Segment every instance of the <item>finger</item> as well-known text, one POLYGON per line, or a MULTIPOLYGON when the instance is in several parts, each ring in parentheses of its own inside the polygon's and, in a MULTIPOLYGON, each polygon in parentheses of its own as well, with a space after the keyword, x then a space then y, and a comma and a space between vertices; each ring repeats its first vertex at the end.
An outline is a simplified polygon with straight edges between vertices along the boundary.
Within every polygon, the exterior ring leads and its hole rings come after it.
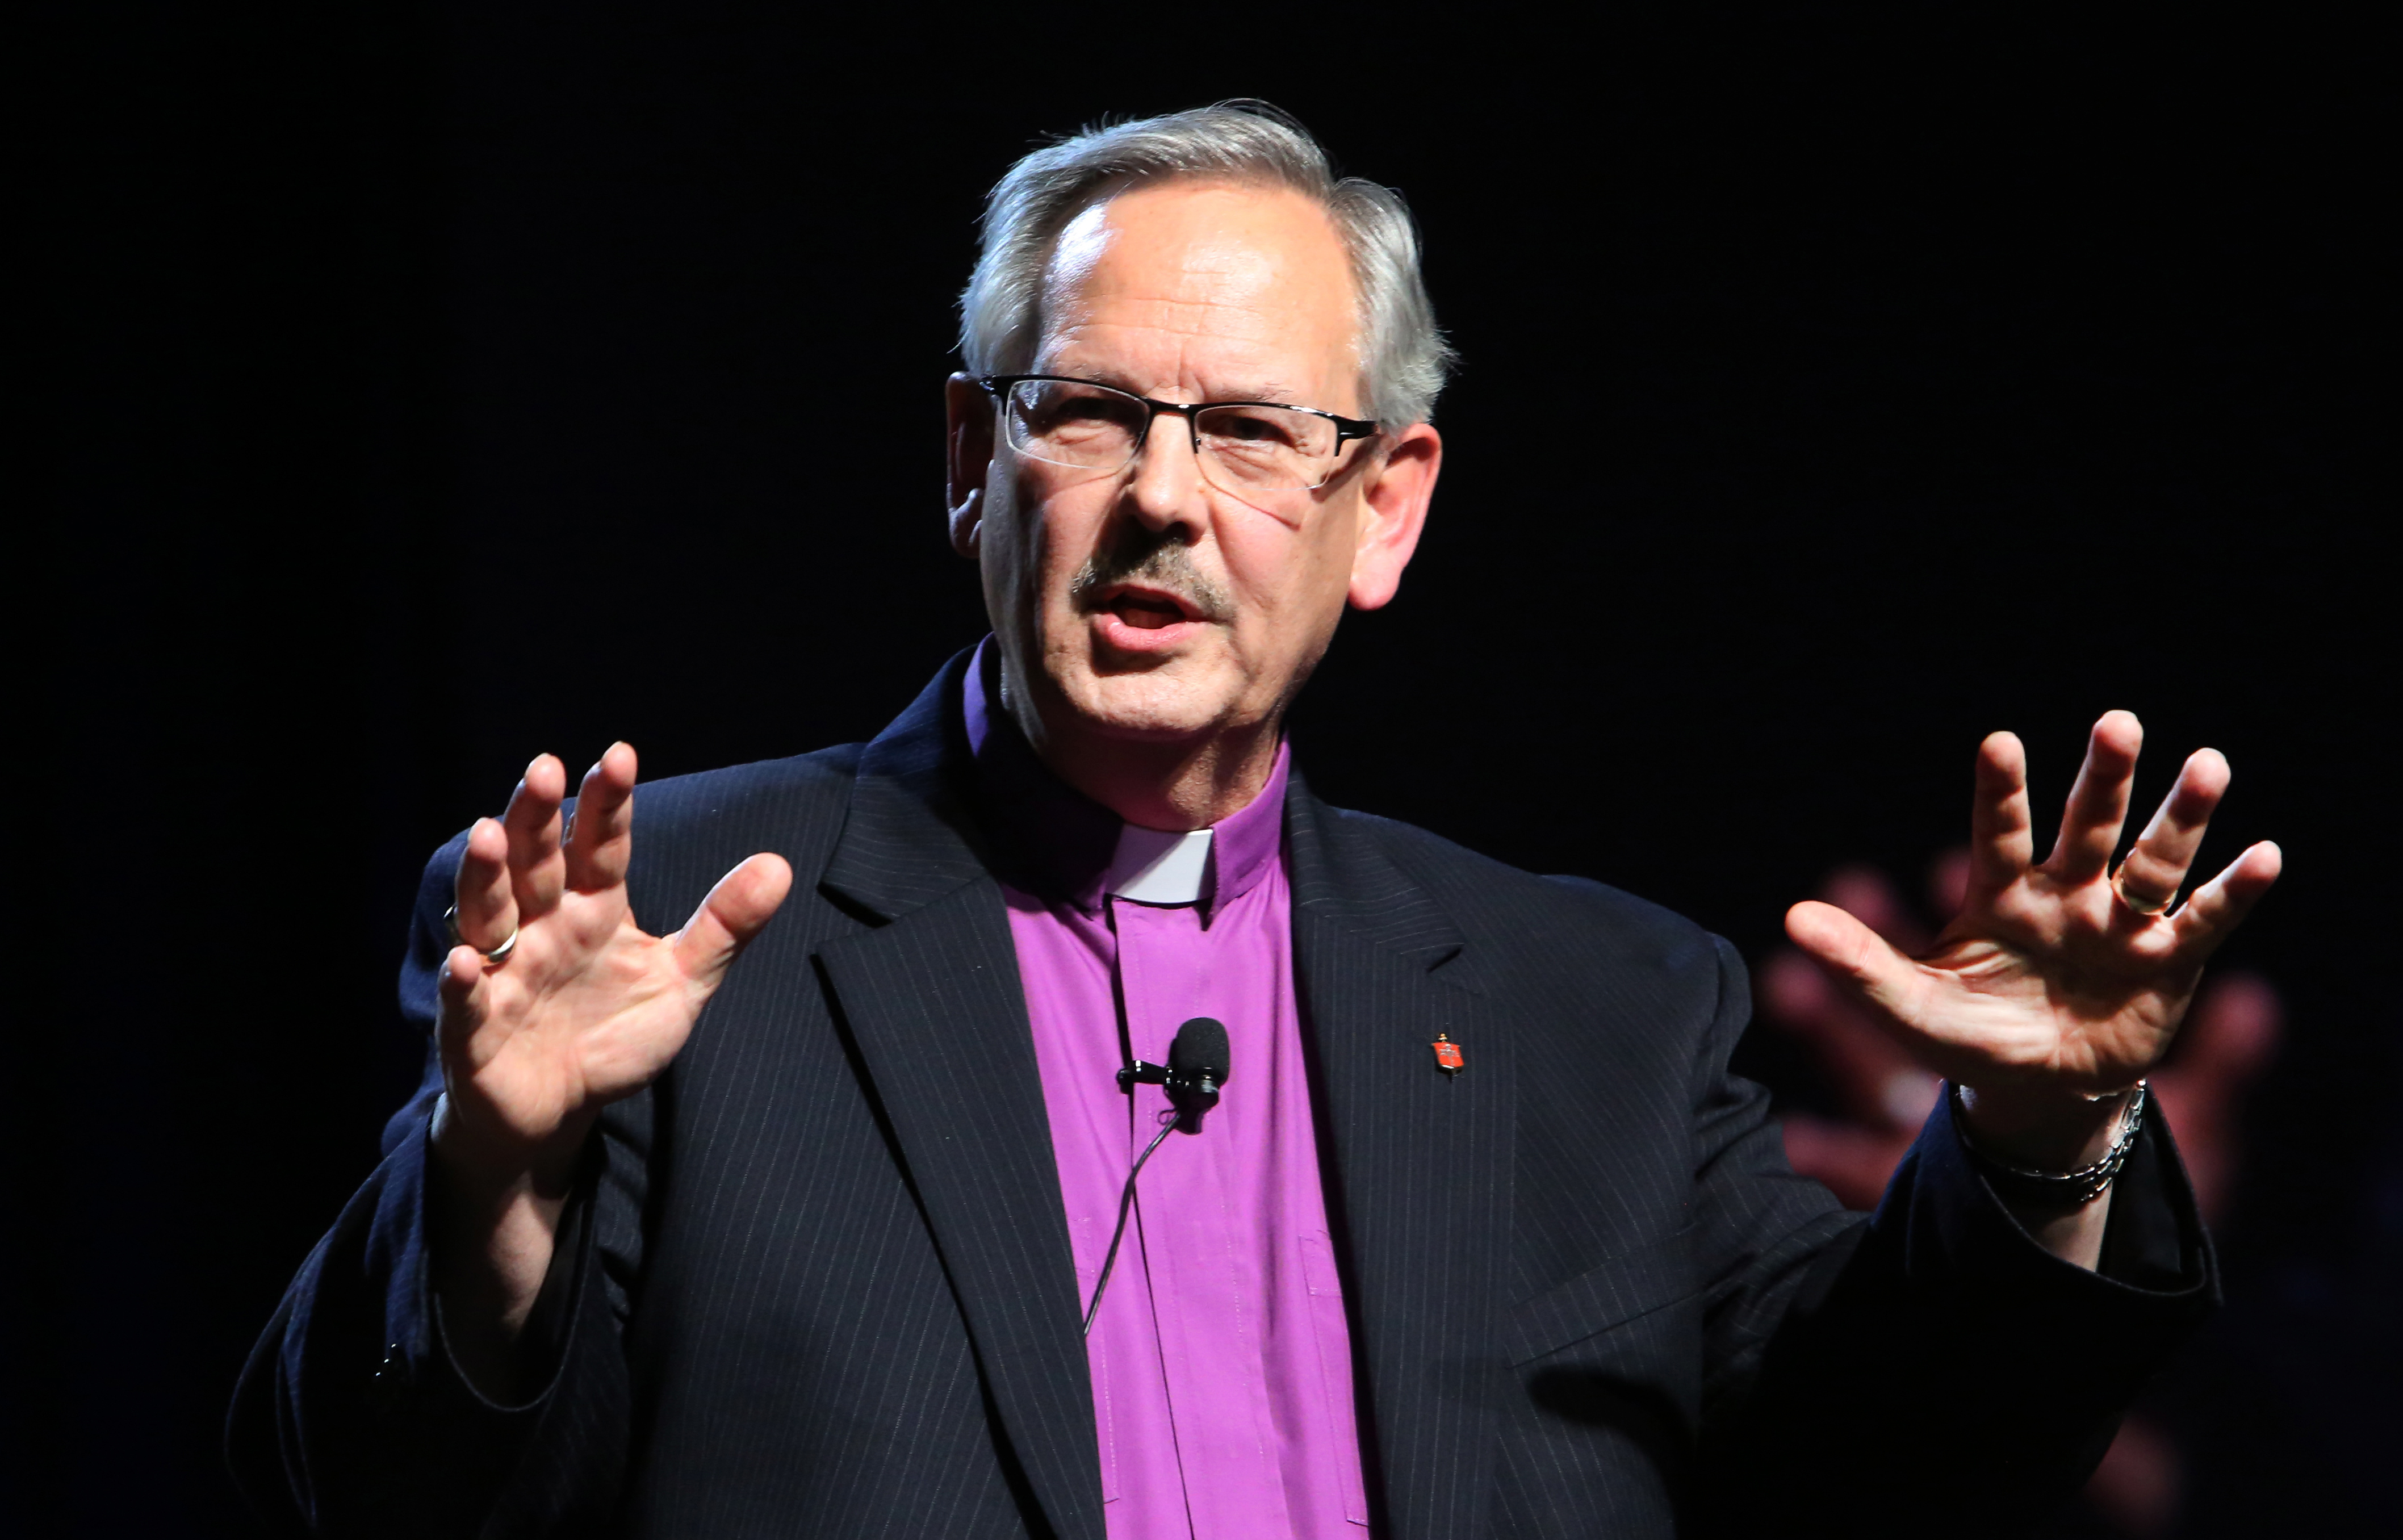
POLYGON ((1976 764, 1971 831, 1970 864, 1972 890, 1991 895, 2017 881, 2033 861, 2032 821, 2026 781, 2025 748, 2014 733, 2004 731, 1990 734, 1979 745, 1976 764))
POLYGON ((1831 905, 1813 901, 1795 905, 1785 917, 1788 936, 1842 987, 1870 1006, 1875 1014, 1905 1026, 1916 1020, 1926 983, 1917 967, 1857 918, 1831 905))
POLYGON ((461 1054, 482 1020, 486 971, 480 954, 470 942, 453 948, 446 957, 438 979, 438 1032, 441 1047, 450 1055, 461 1054))
POLYGON ((564 768, 556 756, 544 753, 531 761, 501 820, 508 839, 508 867, 521 921, 539 918, 555 909, 564 885, 565 869, 561 849, 562 820, 560 812, 565 786, 564 768))
POLYGON ((2072 885, 2092 881, 2105 872, 2124 825, 2132 776, 2142 740, 2142 728, 2133 714, 2117 710, 2105 713, 2092 728, 2088 751, 2065 807, 2059 840, 2046 864, 2055 876, 2072 885))
POLYGON ((2198 964, 2223 941, 2276 881, 2283 867, 2283 853, 2276 844, 2264 840, 2248 848, 2210 881, 2198 888, 2174 916, 2178 950, 2198 964))
POLYGON ((576 813, 565 845, 565 881, 577 892, 594 892, 622 883, 631 859, 632 844, 632 792, 636 777, 636 757, 631 746, 621 742, 613 744, 588 772, 581 784, 576 813))
POLYGON ((2231 776, 2226 760, 2217 751, 2205 748, 2188 757, 2177 780, 2118 870, 2117 884, 2122 898, 2139 913, 2156 914, 2166 908, 2185 881, 2212 816, 2226 791, 2231 776))
POLYGON ((768 923, 786 896, 792 882, 792 869, 781 856, 764 853, 746 859, 719 881, 674 940, 675 954, 688 978, 705 992, 714 990, 739 951, 768 923))
POLYGON ((507 838, 499 821, 486 817, 471 825, 454 879, 456 940, 483 952, 497 949, 518 925, 517 912, 507 867, 507 838))

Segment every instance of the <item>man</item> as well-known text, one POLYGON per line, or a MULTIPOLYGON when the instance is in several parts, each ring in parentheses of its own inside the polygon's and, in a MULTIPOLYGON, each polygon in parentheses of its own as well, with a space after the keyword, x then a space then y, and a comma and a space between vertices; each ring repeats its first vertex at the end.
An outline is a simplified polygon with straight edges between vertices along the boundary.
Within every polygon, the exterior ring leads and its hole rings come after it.
POLYGON ((1428 417, 1444 365, 1405 211, 1385 190, 1332 179, 1315 145, 1273 114, 1226 105, 1093 132, 1026 158, 994 191, 949 393, 952 539, 981 569, 993 629, 873 743, 646 786, 622 743, 588 772, 570 815, 559 761, 537 757, 500 819, 481 819, 428 867, 402 993, 434 1041, 427 1084, 387 1130, 387 1158, 301 1271, 243 1381, 230 1433, 234 1463, 264 1506, 321 1533, 1346 1535, 2005 1531, 2083 1477, 2126 1396, 2212 1298, 2209 1251, 2163 1128, 2135 1088, 2174 1034, 2206 953, 2276 876, 2277 852, 2260 845, 2172 910, 2227 769, 2202 751, 2115 874, 2138 732, 2125 713, 2098 723, 2055 850, 2035 864, 2020 747, 1999 733, 1979 749, 1971 900, 1929 956, 1905 960, 1837 909, 1798 906, 1792 936, 1953 1085, 1870 1222, 1787 1172, 1759 1091, 1727 1075, 1747 987, 1725 943, 1599 884, 1526 877, 1420 832, 1319 804, 1288 763, 1280 725, 1343 610, 1390 602, 1425 520, 1442 448, 1428 417), (1154 1082, 1198 1043, 1219 1088, 1154 1082))

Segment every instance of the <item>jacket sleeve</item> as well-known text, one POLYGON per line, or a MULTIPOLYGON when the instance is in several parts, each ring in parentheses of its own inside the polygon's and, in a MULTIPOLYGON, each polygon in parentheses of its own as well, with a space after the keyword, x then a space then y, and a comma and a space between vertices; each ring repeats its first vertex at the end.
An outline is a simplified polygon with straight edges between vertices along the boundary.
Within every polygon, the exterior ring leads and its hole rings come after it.
POLYGON ((412 1537, 537 1534, 574 1525, 587 1507, 603 1508, 614 1494, 628 1427, 626 1375, 618 1340, 639 1251, 647 1098, 636 1098, 606 1114, 563 1218, 557 1253, 523 1339, 543 1387, 522 1405, 500 1406, 479 1393, 457 1368, 444 1337, 428 1266, 428 1125, 442 1082, 431 1046, 437 972, 449 945, 441 919, 463 837, 436 853, 421 887, 400 984, 403 1015, 428 1036, 428 1069, 413 1098, 386 1125, 382 1160, 299 1270, 244 1368, 229 1421, 228 1454, 236 1480, 276 1534, 412 1537))
POLYGON ((1720 1006, 1698 1065, 1699 1194, 1707 1256, 1720 1256, 1706 1320, 1704 1511, 1726 1534, 2017 1534, 2068 1498, 2102 1456, 2128 1400, 2217 1303, 2216 1265, 2165 1123, 2154 1107, 2116 1187, 2101 1269, 2092 1272, 2053 1257, 2018 1225, 1968 1160, 1946 1101, 1939 1103, 1868 1220, 1840 1218, 1826 1199, 1799 1203, 1764 1091, 1725 1069, 1749 1011, 1742 963, 1720 942, 1720 1006))

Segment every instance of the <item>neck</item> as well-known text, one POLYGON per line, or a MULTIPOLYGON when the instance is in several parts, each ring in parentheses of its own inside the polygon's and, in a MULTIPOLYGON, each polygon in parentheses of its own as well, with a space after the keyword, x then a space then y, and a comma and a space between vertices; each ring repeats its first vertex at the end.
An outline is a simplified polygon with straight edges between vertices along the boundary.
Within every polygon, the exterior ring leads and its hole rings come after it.
POLYGON ((1187 831, 1216 824, 1250 804, 1264 788, 1276 764, 1282 710, 1257 723, 1214 729, 1190 739, 1158 741, 1124 738, 1100 731, 1063 707, 1048 717, 1014 682, 1006 664, 1002 672, 1002 706, 1049 769, 1078 792, 1107 808, 1129 824, 1158 830, 1187 831))

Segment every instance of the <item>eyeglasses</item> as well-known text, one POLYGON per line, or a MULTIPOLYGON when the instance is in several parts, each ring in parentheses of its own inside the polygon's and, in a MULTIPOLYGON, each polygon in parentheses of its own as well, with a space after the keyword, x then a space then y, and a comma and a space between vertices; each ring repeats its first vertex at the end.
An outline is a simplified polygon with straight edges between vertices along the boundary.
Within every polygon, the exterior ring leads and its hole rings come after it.
POLYGON ((987 376, 977 382, 1001 404, 1010 448, 1040 462, 1115 475, 1136 461, 1158 414, 1170 413, 1185 417, 1204 479, 1221 490, 1237 494, 1317 489, 1333 478, 1347 442, 1374 437, 1379 424, 1310 409, 1257 402, 1167 403, 1090 382, 1052 376, 987 376))

